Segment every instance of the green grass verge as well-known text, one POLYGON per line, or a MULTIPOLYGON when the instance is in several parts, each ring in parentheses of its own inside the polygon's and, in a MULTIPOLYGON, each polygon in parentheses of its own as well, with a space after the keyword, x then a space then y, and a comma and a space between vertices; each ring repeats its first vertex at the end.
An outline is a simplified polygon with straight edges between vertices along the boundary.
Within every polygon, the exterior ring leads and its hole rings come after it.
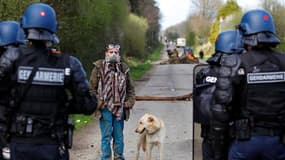
MULTIPOLYGON (((160 52, 162 48, 162 46, 160 46, 151 54, 146 59, 142 60, 134 58, 125 58, 125 60, 129 66, 130 67, 131 77, 134 80, 136 80, 142 77, 146 71, 150 70, 152 66, 151 62, 159 60, 161 55, 160 52)), ((75 115, 73 115, 73 119, 75 126, 76 129, 78 129, 84 126, 94 119, 94 115, 88 116, 77 114, 75 115)))
POLYGON ((137 80, 143 76, 144 75, 146 71, 150 70, 152 66, 151 62, 153 62, 159 60, 161 56, 161 50, 163 46, 160 46, 151 54, 145 59, 141 60, 142 59, 130 58, 126 58, 126 61, 130 67, 131 77, 133 80, 137 80))
POLYGON ((136 80, 142 77, 144 73, 150 69, 151 68, 151 64, 148 60, 147 62, 139 64, 140 65, 131 67, 131 76, 133 80, 136 80))
POLYGON ((75 130, 76 129, 82 128, 81 127, 86 125, 87 124, 92 120, 94 119, 94 115, 88 116, 79 114, 75 114, 74 116, 73 114, 73 121, 75 126, 75 130))

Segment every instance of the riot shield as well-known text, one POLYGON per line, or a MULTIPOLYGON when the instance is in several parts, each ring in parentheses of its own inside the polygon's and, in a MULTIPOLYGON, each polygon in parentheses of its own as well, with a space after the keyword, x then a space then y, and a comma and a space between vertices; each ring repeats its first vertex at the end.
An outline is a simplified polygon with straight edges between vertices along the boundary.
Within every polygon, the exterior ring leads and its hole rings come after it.
POLYGON ((202 158, 202 147, 201 128, 201 124, 205 124, 209 123, 209 117, 205 116, 204 116, 209 108, 208 109, 207 107, 205 112, 205 108, 201 108, 207 106, 209 107, 209 104, 204 104, 208 102, 205 101, 205 99, 210 99, 211 94, 209 94, 211 91, 213 92, 215 86, 211 83, 207 83, 206 80, 207 77, 210 72, 211 69, 209 65, 205 64, 199 64, 201 65, 196 65, 193 70, 193 138, 193 160, 201 160, 202 158), (207 94, 201 94, 204 92, 208 92, 209 93, 207 94))
POLYGON ((210 106, 212 101, 213 93, 215 89, 215 85, 216 77, 213 76, 213 69, 211 69, 209 65, 203 64, 194 67, 193 72, 193 120, 195 123, 204 124, 208 124, 210 120, 211 116, 210 106))

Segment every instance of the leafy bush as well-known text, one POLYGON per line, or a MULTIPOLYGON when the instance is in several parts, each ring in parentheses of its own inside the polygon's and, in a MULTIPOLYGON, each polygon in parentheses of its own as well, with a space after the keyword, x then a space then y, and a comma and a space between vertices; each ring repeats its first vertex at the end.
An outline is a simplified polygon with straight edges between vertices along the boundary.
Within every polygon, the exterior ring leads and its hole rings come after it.
POLYGON ((145 18, 137 16, 133 14, 130 14, 128 18, 128 20, 125 26, 124 31, 125 35, 124 40, 124 44, 129 44, 124 46, 126 46, 125 50, 126 56, 136 57, 140 58, 146 56, 145 48, 146 42, 146 32, 148 28, 147 20, 145 18))

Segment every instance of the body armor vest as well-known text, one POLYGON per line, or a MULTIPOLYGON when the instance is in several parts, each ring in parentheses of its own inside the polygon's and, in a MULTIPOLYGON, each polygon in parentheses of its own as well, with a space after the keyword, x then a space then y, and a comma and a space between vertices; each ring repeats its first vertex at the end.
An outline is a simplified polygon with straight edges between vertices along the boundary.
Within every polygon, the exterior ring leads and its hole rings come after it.
POLYGON ((274 128, 278 128, 284 126, 285 118, 285 99, 284 101, 285 93, 285 69, 284 64, 280 63, 285 61, 285 57, 279 53, 268 50, 254 50, 241 55, 242 62, 243 62, 242 66, 245 72, 245 75, 242 81, 240 89, 243 96, 242 105, 242 117, 248 118, 252 120, 254 126, 259 127, 274 128))
POLYGON ((17 86, 14 91, 14 98, 18 98, 23 97, 23 100, 18 105, 13 108, 15 112, 13 116, 15 119, 12 124, 12 133, 20 134, 21 136, 25 136, 29 135, 34 136, 50 136, 52 131, 58 126, 63 126, 65 122, 64 118, 67 116, 66 105, 68 98, 65 89, 69 82, 70 75, 69 60, 69 56, 65 54, 54 55, 46 49, 25 48, 19 50, 23 53, 17 64, 17 72, 15 76, 15 81, 17 82, 17 86), (27 83, 34 67, 38 68, 37 69, 25 96, 24 94, 27 83))

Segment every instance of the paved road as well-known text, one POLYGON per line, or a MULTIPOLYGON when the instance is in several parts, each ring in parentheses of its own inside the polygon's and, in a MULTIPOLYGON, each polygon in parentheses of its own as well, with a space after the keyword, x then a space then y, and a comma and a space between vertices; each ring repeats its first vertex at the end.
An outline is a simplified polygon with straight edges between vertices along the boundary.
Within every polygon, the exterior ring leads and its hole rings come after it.
MULTIPOLYGON (((192 141, 193 137, 192 116, 192 101, 161 102, 145 101, 140 101, 135 104, 129 121, 125 123, 125 158, 128 160, 134 160, 136 151, 137 134, 134 132, 136 123, 141 116, 146 113, 151 113, 163 119, 165 123, 167 131, 165 141, 164 160, 192 160, 192 141)), ((139 81, 136 82, 136 95, 172 96, 183 95, 192 92, 192 74, 193 64, 177 64, 175 65, 157 65, 139 81)), ((71 160, 99 160, 100 150, 100 134, 98 126, 98 121, 94 120, 92 123, 75 134, 73 150, 71 152, 71 160)), ((158 160, 158 151, 155 147, 154 151, 154 160, 158 160)), ((145 154, 141 153, 140 159, 145 159, 145 154)), ((199 148, 199 143, 195 144, 195 148, 199 148)), ((194 160, 199 160, 201 159, 198 155, 194 160)), ((194 135, 199 135, 198 129, 194 135)), ((194 151, 199 152, 199 149, 194 151)))
MULTIPOLYGON (((135 135, 134 130, 137 120, 145 113, 151 113, 163 119, 165 123, 167 130, 165 144, 165 149, 164 154, 165 160, 173 160, 177 159, 182 160, 186 160, 190 159, 192 150, 192 143, 191 139, 192 135, 192 102, 137 102, 136 107, 133 112, 131 120, 126 126, 126 131, 130 132, 126 134, 128 138, 129 137, 133 137, 135 138, 126 139, 126 159, 134 160, 136 141, 136 133, 135 135)), ((153 70, 144 86, 137 94, 140 95, 171 96, 181 95, 189 93, 192 91, 192 84, 191 86, 192 78, 191 71, 193 66, 188 64, 182 64, 180 65, 164 65, 156 66, 153 70)), ((158 160, 158 155, 156 154, 154 156, 158 160)), ((153 152, 158 154, 157 150, 153 152)), ((144 156, 145 155, 141 155, 142 160, 144 156)))

